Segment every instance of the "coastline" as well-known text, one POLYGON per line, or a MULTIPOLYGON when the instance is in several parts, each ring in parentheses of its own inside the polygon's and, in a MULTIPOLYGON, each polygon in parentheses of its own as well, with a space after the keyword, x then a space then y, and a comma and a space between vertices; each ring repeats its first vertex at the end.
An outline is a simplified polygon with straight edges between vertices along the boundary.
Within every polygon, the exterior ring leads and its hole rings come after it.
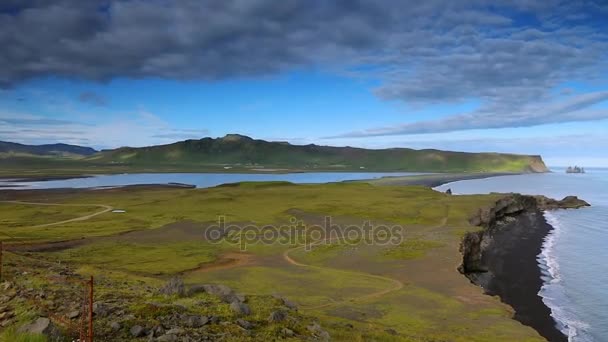
POLYGON ((492 207, 480 209, 470 220, 471 225, 480 226, 481 230, 464 234, 460 249, 464 259, 458 270, 474 284, 483 288, 485 294, 496 296, 514 309, 513 319, 532 328, 549 341, 568 341, 567 336, 559 329, 557 321, 553 319, 551 308, 547 305, 540 293, 545 284, 541 267, 538 261, 547 238, 554 229, 545 218, 544 211, 550 209, 580 208, 590 204, 575 197, 568 197, 560 201, 556 201, 543 196, 528 196, 517 194, 510 194, 498 200, 492 207))
POLYGON ((425 175, 405 176, 390 176, 377 179, 356 181, 354 182, 365 182, 376 185, 392 186, 418 185, 433 188, 446 184, 459 181, 467 180, 482 179, 494 177, 514 175, 518 175, 522 173, 509 173, 490 172, 486 173, 434 173, 425 175))
POLYGON ((493 277, 482 276, 472 281, 478 285, 482 286, 486 294, 499 296, 503 302, 511 306, 515 311, 513 318, 523 324, 534 328, 540 335, 553 342, 569 340, 557 327, 557 322, 553 319, 551 309, 544 303, 543 299, 539 294, 544 284, 540 267, 537 261, 537 256, 541 253, 545 239, 554 229, 546 220, 541 211, 530 213, 525 213, 517 216, 514 221, 507 223, 494 234, 494 247, 500 246, 500 248, 490 248, 491 252, 486 251, 488 266, 492 271, 493 277))

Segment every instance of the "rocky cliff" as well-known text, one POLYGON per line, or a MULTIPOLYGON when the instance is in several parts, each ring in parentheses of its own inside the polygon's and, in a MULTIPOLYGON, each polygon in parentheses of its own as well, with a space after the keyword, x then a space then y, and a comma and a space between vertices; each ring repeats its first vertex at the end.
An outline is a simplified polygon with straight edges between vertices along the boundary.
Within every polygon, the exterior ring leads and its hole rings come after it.
POLYGON ((550 171, 545 164, 541 156, 537 155, 538 156, 530 156, 529 158, 529 162, 528 171, 534 173, 543 173, 548 172, 550 171))
POLYGON ((556 200, 542 196, 528 196, 516 194, 509 194, 498 200, 491 206, 479 210, 470 220, 471 224, 483 228, 479 231, 466 234, 461 243, 460 250, 463 256, 462 262, 458 269, 475 284, 482 287, 487 294, 500 296, 501 300, 515 309, 514 319, 537 330, 541 335, 551 341, 566 341, 565 336, 556 328, 549 309, 544 304, 538 294, 542 285, 541 272, 536 259, 541 250, 543 241, 552 228, 545 221, 542 210, 579 208, 590 205, 574 196, 569 196, 561 200, 556 200))

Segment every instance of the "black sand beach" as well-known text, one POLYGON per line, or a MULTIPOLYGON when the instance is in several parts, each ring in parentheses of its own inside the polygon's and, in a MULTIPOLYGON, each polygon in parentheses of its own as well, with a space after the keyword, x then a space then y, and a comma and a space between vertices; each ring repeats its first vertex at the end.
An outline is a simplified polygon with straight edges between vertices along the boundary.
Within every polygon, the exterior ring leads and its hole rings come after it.
POLYGON ((537 256, 541 251, 543 241, 546 236, 553 228, 546 222, 541 211, 529 212, 510 218, 509 222, 500 223, 492 230, 490 243, 484 250, 482 257, 482 262, 488 269, 488 273, 477 273, 468 276, 472 281, 483 288, 487 294, 499 296, 503 302, 513 307, 515 311, 514 319, 537 330, 542 336, 552 342, 567 341, 567 337, 556 328, 556 323, 550 315, 551 311, 543 302, 538 293, 542 287, 541 272, 537 262, 537 256))
POLYGON ((436 174, 431 174, 411 176, 389 176, 371 180, 354 181, 357 182, 365 182, 377 185, 395 186, 404 185, 419 185, 433 188, 444 184, 458 181, 488 178, 493 177, 511 175, 517 175, 517 173, 440 173, 436 174))

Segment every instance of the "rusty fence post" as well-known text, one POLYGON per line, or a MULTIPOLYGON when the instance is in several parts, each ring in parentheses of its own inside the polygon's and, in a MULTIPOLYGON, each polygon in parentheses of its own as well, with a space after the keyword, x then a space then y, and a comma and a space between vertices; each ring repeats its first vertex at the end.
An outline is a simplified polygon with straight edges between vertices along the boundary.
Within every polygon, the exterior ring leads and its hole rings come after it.
POLYGON ((3 272, 2 274, 3 268, 3 243, 4 242, 0 241, 0 282, 2 282, 3 276, 2 278, 3 272))
POLYGON ((93 330, 93 307, 94 285, 94 279, 92 275, 91 275, 89 283, 89 342, 93 342, 94 335, 93 330))

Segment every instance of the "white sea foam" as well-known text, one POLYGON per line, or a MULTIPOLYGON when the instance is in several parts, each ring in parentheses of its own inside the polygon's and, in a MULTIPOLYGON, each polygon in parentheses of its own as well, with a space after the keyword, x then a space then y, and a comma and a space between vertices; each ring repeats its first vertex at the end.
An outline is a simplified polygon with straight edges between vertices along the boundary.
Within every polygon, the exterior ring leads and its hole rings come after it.
POLYGON ((557 216, 550 212, 545 212, 544 216, 549 224, 554 228, 546 237, 543 244, 541 252, 537 258, 542 274, 542 278, 544 283, 539 293, 545 303, 550 309, 559 329, 568 336, 568 340, 574 342, 588 342, 592 341, 590 337, 586 336, 585 331, 588 325, 576 319, 572 313, 567 310, 571 306, 570 301, 562 284, 561 276, 555 246, 560 236, 561 228, 559 220, 557 216))

